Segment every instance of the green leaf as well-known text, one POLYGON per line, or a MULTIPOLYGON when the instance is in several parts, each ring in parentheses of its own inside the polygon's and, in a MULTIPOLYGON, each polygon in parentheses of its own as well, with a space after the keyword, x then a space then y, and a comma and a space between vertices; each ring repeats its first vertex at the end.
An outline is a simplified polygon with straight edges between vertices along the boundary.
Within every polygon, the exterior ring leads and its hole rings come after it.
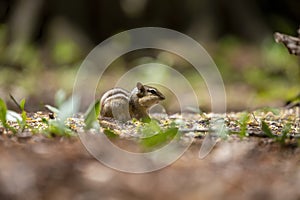
POLYGON ((239 134, 240 138, 242 138, 246 136, 247 136, 247 128, 248 122, 250 118, 250 114, 248 112, 244 112, 246 113, 243 113, 239 120, 240 130, 239 134))
POLYGON ((155 120, 151 119, 148 123, 143 124, 142 128, 141 126, 139 130, 139 131, 142 135, 143 138, 151 137, 152 136, 156 134, 157 134, 162 131, 161 127, 160 127, 158 122, 155 120))
POLYGON ((7 124, 7 114, 8 112, 7 107, 5 102, 0 97, 0 120, 2 124, 5 128, 10 130, 14 133, 18 132, 15 130, 17 129, 15 129, 7 124))
POLYGON ((55 104, 55 106, 60 107, 66 99, 66 94, 64 90, 61 89, 57 91, 54 98, 55 104))
POLYGON ((22 120, 17 122, 19 123, 19 125, 22 130, 23 132, 27 124, 26 122, 27 118, 27 114, 25 110, 25 106, 26 100, 24 99, 22 99, 20 103, 20 109, 22 110, 21 114, 22 120))
POLYGON ((49 121, 45 118, 43 116, 42 121, 42 122, 46 124, 47 125, 49 125, 49 121))
POLYGON ((1 121, 3 126, 6 126, 6 120, 7 108, 5 103, 4 100, 3 101, 0 97, 0 121, 1 121))
POLYGON ((95 126, 99 125, 97 119, 100 112, 100 100, 97 100, 95 103, 91 104, 87 111, 86 112, 84 116, 85 116, 85 117, 84 121, 86 126, 85 125, 85 129, 97 128, 95 126))
POLYGON ((282 134, 281 135, 277 140, 279 142, 283 145, 284 143, 285 145, 285 141, 287 137, 287 135, 291 130, 292 127, 290 123, 286 123, 288 124, 285 124, 282 130, 282 134))
POLYGON ((274 115, 279 115, 280 113, 280 109, 271 107, 265 107, 261 109, 264 113, 266 113, 270 112, 274 115))
POLYGON ((24 111, 23 110, 21 114, 22 120, 22 121, 24 124, 25 126, 27 118, 27 113, 24 111))
POLYGON ((50 111, 56 114, 58 114, 60 112, 57 108, 50 105, 45 105, 46 108, 50 111))
POLYGON ((144 148, 151 149, 160 147, 169 142, 176 136, 178 132, 178 128, 168 128, 168 129, 164 131, 160 131, 160 132, 150 137, 144 138, 142 138, 140 142, 144 148))
POLYGON ((51 119, 47 120, 43 120, 44 123, 48 124, 48 127, 47 131, 49 134, 50 137, 52 134, 62 136, 70 136, 74 135, 74 133, 70 128, 65 125, 65 121, 66 121, 68 117, 72 117, 73 114, 77 113, 79 106, 79 99, 77 96, 73 96, 69 98, 69 99, 65 101, 65 93, 61 90, 59 91, 58 91, 55 98, 56 104, 58 104, 59 108, 54 107, 49 105, 45 105, 46 108, 57 115, 57 118, 53 120, 51 119))
POLYGON ((291 123, 287 123, 287 125, 286 123, 282 130, 282 136, 286 136, 291 130, 292 126, 291 123))
POLYGON ((265 121, 262 121, 262 130, 268 137, 273 138, 276 136, 274 135, 273 134, 271 130, 268 125, 267 125, 265 121))
POLYGON ((60 120, 49 120, 48 123, 48 128, 47 132, 50 133, 50 137, 52 133, 53 134, 59 136, 68 136, 66 137, 73 136, 75 134, 72 130, 65 126, 65 124, 60 120))
POLYGON ((20 103, 20 107, 21 111, 25 111, 25 106, 26 100, 24 99, 22 99, 20 103))
POLYGON ((59 111, 58 116, 60 120, 64 122, 68 117, 70 117, 78 111, 79 107, 79 98, 76 96, 71 96, 69 99, 62 103, 63 104, 59 107, 59 111))
POLYGON ((108 129, 104 129, 104 133, 107 137, 112 138, 116 138, 120 136, 117 134, 112 130, 108 129))
POLYGON ((225 125, 222 125, 222 128, 221 126, 218 132, 217 131, 218 137, 219 137, 224 140, 228 139, 228 137, 230 133, 228 129, 225 125))

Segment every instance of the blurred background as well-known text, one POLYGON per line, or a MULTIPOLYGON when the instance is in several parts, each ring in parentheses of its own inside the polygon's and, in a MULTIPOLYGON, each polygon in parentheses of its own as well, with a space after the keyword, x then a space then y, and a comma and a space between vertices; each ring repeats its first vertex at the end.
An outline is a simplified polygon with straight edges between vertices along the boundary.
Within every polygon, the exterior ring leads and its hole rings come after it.
MULTIPOLYGON (((299 58, 290 55, 283 45, 274 43, 273 34, 276 31, 296 36, 300 21, 300 0, 288 0, 284 1, 276 0, 233 0, 229 2, 220 0, 174 0, 170 1, 148 0, 77 0, 53 1, 39 0, 0 0, 0 97, 6 100, 11 110, 16 108, 9 98, 10 93, 18 100, 26 97, 27 103, 27 110, 32 111, 43 110, 43 104, 52 104, 56 91, 62 89, 71 94, 74 81, 77 71, 84 59, 93 48, 101 42, 111 36, 122 31, 138 27, 153 26, 168 28, 176 30, 188 35, 203 45, 218 66, 225 84, 228 110, 252 109, 263 106, 282 106, 286 100, 298 94, 300 90, 300 75, 299 58)), ((125 72, 133 66, 137 59, 146 57, 154 61, 164 60, 161 52, 141 52, 136 56, 129 55, 114 62, 114 67, 106 72, 102 90, 98 91, 100 95, 104 89, 108 89, 125 72)), ((185 63, 179 60, 175 56, 169 55, 167 60, 182 71, 197 90, 201 109, 208 112, 210 108, 210 100, 208 95, 202 95, 201 90, 205 90, 205 86, 197 86, 198 78, 194 77, 190 67, 185 63)), ((168 99, 167 104, 174 100, 168 99)))

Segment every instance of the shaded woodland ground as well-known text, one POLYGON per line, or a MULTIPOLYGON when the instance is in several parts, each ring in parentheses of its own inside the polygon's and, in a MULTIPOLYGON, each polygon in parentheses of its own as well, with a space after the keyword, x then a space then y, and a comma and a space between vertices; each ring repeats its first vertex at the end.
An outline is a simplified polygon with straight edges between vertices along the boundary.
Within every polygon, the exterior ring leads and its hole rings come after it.
POLYGON ((283 147, 276 143, 271 142, 270 139, 248 138, 244 140, 232 140, 218 143, 209 156, 202 160, 198 156, 199 148, 203 139, 197 139, 184 155, 171 165, 159 171, 143 174, 130 174, 116 171, 105 166, 93 158, 86 150, 78 139, 53 139, 37 138, 25 141, 21 140, 15 141, 1 136, 1 145, 0 149, 1 155, 0 167, 1 171, 0 182, 1 187, 0 192, 1 199, 24 199, 24 195, 28 199, 164 199, 168 198, 173 199, 279 199, 299 199, 300 171, 299 167, 300 157, 300 149, 292 147, 283 147))
MULTIPOLYGON (((32 0, 20 1, 0 0, 0 96, 7 105, 8 109, 21 113, 19 106, 10 98, 11 94, 19 104, 22 99, 26 99, 26 127, 16 122, 8 122, 12 127, 16 128, 16 134, 0 122, 0 199, 180 199, 300 199, 299 95, 300 68, 298 56, 289 55, 285 47, 294 44, 290 48, 299 45, 299 41, 285 43, 286 38, 276 38, 285 45, 274 43, 273 33, 278 32, 296 37, 300 19, 299 1, 233 1, 229 4, 221 1, 169 1, 137 1, 133 0, 115 1, 50 1, 32 0), (49 121, 54 117, 44 106, 48 104, 55 105, 57 91, 64 90, 67 96, 71 94, 76 73, 88 52, 100 42, 118 32, 129 29, 144 26, 155 26, 169 28, 185 33, 202 44, 216 63, 221 74, 226 88, 228 117, 226 123, 228 136, 220 139, 210 154, 204 159, 199 159, 199 151, 207 132, 195 131, 186 135, 194 140, 191 146, 176 162, 158 171, 142 174, 132 174, 117 171, 105 166, 90 155, 76 134, 76 127, 82 128, 82 118, 74 118, 67 126, 67 131, 52 124, 50 129, 49 121), (291 99, 288 106, 284 105, 291 99)), ((197 115, 197 120, 186 118, 189 124, 203 125, 207 122, 205 116, 211 111, 210 99, 202 79, 196 76, 187 63, 165 52, 142 52, 132 55, 126 55, 114 62, 105 75, 97 97, 112 86, 122 75, 142 60, 172 63, 173 67, 180 70, 196 89, 200 110, 207 114, 197 115)), ((126 136, 111 139, 120 146, 135 149, 135 145, 126 136)), ((163 104, 169 111, 170 116, 178 111, 175 99, 170 97, 163 104)), ((174 79, 168 84, 174 84, 174 79)))
MULTIPOLYGON (((203 159, 199 159, 199 151, 207 131, 202 132, 207 126, 207 119, 203 115, 187 115, 182 120, 187 122, 186 127, 197 125, 195 129, 181 134, 179 141, 194 140, 186 152, 170 165, 157 171, 139 174, 127 173, 113 169, 100 162, 88 152, 83 142, 76 134, 72 136, 58 136, 66 133, 53 131, 43 124, 42 117, 50 118, 54 114, 46 113, 30 114, 27 120, 31 127, 40 127, 34 131, 25 127, 24 131, 19 131, 15 134, 1 127, 0 144, 1 157, 0 162, 0 199, 24 199, 24 195, 29 199, 164 199, 168 198, 177 199, 299 199, 300 195, 298 187, 300 179, 300 134, 299 108, 290 109, 283 109, 277 114, 270 111, 261 111, 250 114, 240 113, 228 113, 225 122, 229 132, 222 135, 210 153, 203 159)), ((119 131, 120 136, 113 136, 107 135, 113 143, 125 150, 136 152, 139 141, 131 137, 132 125, 128 124, 119 131)), ((94 140, 92 148, 100 149, 101 155, 120 162, 126 162, 127 158, 112 155, 109 150, 101 146, 94 140)), ((82 117, 69 119, 68 127, 76 132, 82 130, 82 117)), ((143 147, 155 147, 169 141, 164 139, 156 140, 155 144, 151 139, 146 143, 140 143, 143 147), (152 146, 144 146, 149 141, 152 146)), ((18 123, 11 123, 11 126, 18 127, 18 123)), ((162 132, 157 135, 163 135, 170 133, 162 132)), ((82 132, 80 136, 88 134, 88 132, 82 132)), ((177 117, 180 119, 181 115, 176 115, 171 118, 177 117)), ((152 165, 150 161, 145 166, 152 165)), ((161 120, 160 124, 167 124, 161 120)))

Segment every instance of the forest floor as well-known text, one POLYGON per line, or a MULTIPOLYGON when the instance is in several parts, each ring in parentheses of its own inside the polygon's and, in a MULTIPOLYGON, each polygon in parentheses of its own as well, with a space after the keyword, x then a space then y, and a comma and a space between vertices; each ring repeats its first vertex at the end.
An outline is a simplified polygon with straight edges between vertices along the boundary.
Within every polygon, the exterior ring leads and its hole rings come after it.
MULTIPOLYGON (((141 199, 228 199, 300 199, 300 182, 299 108, 281 111, 281 114, 275 114, 270 112, 252 113, 248 115, 235 113, 227 114, 225 122, 228 129, 237 133, 229 135, 226 139, 220 139, 210 153, 203 159, 199 159, 199 150, 205 138, 198 134, 192 135, 193 142, 180 158, 170 165, 157 171, 139 174, 125 173, 108 167, 94 158, 87 150, 78 136, 66 137, 59 136, 49 137, 42 134, 17 134, 13 135, 5 132, 1 126, 0 145, 0 199, 57 199, 141 199), (283 130, 286 124, 290 124, 288 136, 282 138, 283 130), (258 126, 264 120, 269 128, 258 126), (242 137, 243 132, 242 127, 246 125, 246 134, 242 137), (268 130, 277 137, 270 137, 268 130), (235 120, 233 116, 238 116, 235 120)), ((121 141, 128 141, 128 139, 120 137, 114 140, 121 141)), ((133 144, 129 142, 125 145, 133 144)))
MULTIPOLYGON (((55 117, 45 113, 45 105, 55 105, 57 92, 63 89, 68 94, 72 93, 75 81, 83 59, 78 55, 73 58, 67 55, 75 55, 73 43, 65 41, 47 55, 36 46, 25 46, 23 51, 9 51, 5 41, 0 41, 4 54, 0 56, 0 97, 7 103, 7 109, 21 111, 9 94, 18 100, 23 99, 30 103, 26 107, 27 114, 25 124, 15 122, 7 124, 13 129, 4 128, 0 125, 0 199, 62 200, 69 199, 81 200, 90 199, 128 200, 141 199, 188 199, 192 200, 207 199, 279 199, 300 200, 300 120, 299 102, 293 109, 277 108, 284 105, 286 100, 299 93, 300 70, 298 57, 288 55, 285 47, 274 42, 272 36, 259 46, 246 44, 236 38, 230 36, 207 46, 212 57, 219 69, 226 87, 227 109, 231 111, 248 111, 227 113, 224 122, 224 134, 216 140, 216 144, 205 158, 200 159, 199 154, 210 130, 207 126, 213 114, 177 115, 166 117, 143 128, 142 124, 131 122, 124 126, 117 124, 109 140, 128 151, 143 150, 144 146, 151 147, 153 140, 144 140, 143 145, 130 137, 139 137, 138 128, 143 132, 159 131, 159 139, 153 142, 168 142, 169 137, 164 135, 174 133, 174 122, 183 132, 182 140, 193 141, 188 149, 170 165, 156 171, 138 174, 126 173, 110 168, 96 159, 85 146, 82 138, 77 135, 84 127, 83 118, 79 116, 70 119, 65 127, 55 121, 55 117), (277 107, 273 108, 256 109, 265 106, 277 107), (44 112, 35 112, 40 109, 44 112)), ((147 53, 139 59, 123 57, 112 63, 107 73, 103 75, 97 95, 101 94, 112 86, 137 63, 149 61, 160 63, 164 59, 182 71, 194 88, 201 102, 200 107, 203 112, 210 110, 211 102, 204 80, 183 60, 159 52, 148 57, 147 53)), ((173 98, 167 98, 164 103, 168 111, 177 112, 176 103, 173 98)), ((126 162, 124 157, 99 152, 108 159, 126 162)), ((91 74, 85 85, 89 86, 100 78, 97 74, 91 74)), ((186 88, 180 89, 180 83, 177 90, 184 92, 175 95, 185 97, 186 88)), ((3 111, 0 104, 0 121, 5 121, 3 111)), ((174 79, 170 78, 168 84, 173 85, 174 79)), ((170 73, 162 77, 171 77, 170 73)), ((82 102, 90 102, 83 98, 82 102)), ((84 91, 89 88, 83 87, 84 91)), ((101 150, 102 146, 96 147, 101 150)))

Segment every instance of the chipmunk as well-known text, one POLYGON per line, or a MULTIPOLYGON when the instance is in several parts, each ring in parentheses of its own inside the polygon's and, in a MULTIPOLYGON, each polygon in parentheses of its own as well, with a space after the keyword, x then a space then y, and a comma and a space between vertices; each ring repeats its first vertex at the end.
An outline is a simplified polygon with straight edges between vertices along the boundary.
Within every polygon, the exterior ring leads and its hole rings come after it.
POLYGON ((165 97, 159 90, 155 88, 150 86, 144 85, 138 81, 135 88, 130 92, 124 89, 120 88, 115 88, 111 89, 104 93, 101 99, 101 108, 100 117, 102 118, 107 117, 116 119, 120 121, 127 121, 133 118, 139 119, 149 118, 148 109, 154 105, 165 99, 165 97))

